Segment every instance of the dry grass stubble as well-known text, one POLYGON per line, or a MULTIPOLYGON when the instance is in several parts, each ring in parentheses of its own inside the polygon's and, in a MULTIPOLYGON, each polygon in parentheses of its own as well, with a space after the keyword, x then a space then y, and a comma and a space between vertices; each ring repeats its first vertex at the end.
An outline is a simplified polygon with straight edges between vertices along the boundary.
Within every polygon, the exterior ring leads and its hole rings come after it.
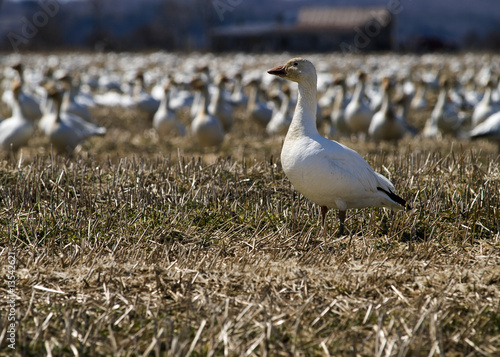
MULTIPOLYGON (((498 240, 498 160, 479 157, 474 150, 451 150, 449 154, 412 149, 411 141, 395 155, 376 152, 367 156, 375 169, 391 177, 402 196, 412 201, 416 209, 407 213, 372 210, 351 211, 348 220, 351 238, 336 238, 334 226, 325 242, 322 238, 316 207, 293 191, 278 164, 269 160, 248 162, 223 157, 210 164, 194 157, 125 158, 115 162, 80 156, 70 159, 49 156, 35 157, 17 167, 16 162, 5 160, 0 171, 2 240, 10 242, 0 257, 4 268, 7 249, 16 251, 19 304, 18 352, 27 355, 72 355, 75 351, 84 356, 111 355, 325 355, 381 356, 386 355, 497 355, 500 351, 500 278, 498 240), (41 290, 39 286, 59 291, 55 293, 41 290)), ((0 336, 2 349, 6 354, 5 327, 0 336)))

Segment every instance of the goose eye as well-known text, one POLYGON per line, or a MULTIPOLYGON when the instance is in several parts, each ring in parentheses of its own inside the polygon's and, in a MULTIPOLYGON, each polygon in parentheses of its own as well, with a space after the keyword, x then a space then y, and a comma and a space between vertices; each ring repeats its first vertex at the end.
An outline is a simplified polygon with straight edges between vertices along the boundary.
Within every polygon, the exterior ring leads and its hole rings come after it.
POLYGON ((298 66, 298 62, 294 62, 294 64, 293 62, 294 66, 298 66))

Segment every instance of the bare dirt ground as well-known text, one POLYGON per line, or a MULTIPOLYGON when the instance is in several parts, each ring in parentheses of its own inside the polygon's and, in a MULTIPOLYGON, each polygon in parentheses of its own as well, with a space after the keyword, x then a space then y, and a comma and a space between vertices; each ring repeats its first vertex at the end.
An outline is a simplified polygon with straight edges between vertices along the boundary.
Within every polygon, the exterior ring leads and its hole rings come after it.
MULTIPOLYGON (((374 169, 389 177, 399 194, 414 206, 408 213, 379 209, 350 210, 347 217, 348 236, 338 237, 335 212, 328 213, 329 229, 326 238, 321 231, 318 208, 294 191, 281 169, 279 158, 282 138, 270 138, 237 115, 236 125, 219 151, 201 150, 188 138, 158 139, 147 119, 133 111, 114 108, 95 108, 92 115, 109 130, 106 136, 89 140, 78 154, 68 158, 52 154, 45 138, 37 135, 19 155, 4 154, 0 163, 0 267, 3 277, 8 275, 10 254, 15 256, 15 350, 9 348, 7 301, 1 306, 0 355, 34 356, 292 356, 500 356, 500 185, 500 167, 495 144, 447 138, 439 139, 408 138, 395 145, 341 140, 364 156, 374 169)), ((412 121, 421 128, 431 109, 411 114, 412 121)), ((2 295, 9 294, 6 279, 2 279, 2 295)))

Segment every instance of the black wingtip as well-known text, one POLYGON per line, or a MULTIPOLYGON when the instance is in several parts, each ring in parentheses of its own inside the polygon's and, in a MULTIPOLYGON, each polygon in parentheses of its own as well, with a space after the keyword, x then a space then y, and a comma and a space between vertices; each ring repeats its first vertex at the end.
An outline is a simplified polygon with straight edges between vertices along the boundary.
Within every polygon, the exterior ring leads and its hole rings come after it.
POLYGON ((405 210, 409 210, 413 208, 402 198, 390 191, 384 190, 383 188, 379 187, 377 187, 378 190, 384 192, 390 198, 395 202, 401 205, 405 210))

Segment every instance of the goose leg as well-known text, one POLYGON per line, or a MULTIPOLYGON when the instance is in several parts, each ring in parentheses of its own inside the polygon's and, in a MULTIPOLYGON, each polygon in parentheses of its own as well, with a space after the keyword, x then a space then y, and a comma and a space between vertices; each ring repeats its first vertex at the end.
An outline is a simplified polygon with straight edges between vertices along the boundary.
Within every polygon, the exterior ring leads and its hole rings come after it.
POLYGON ((338 214, 340 223, 339 231, 339 235, 342 236, 344 235, 344 224, 346 216, 346 211, 341 211, 340 209, 338 214))
POLYGON ((323 231, 323 233, 326 239, 326 230, 325 219, 328 209, 329 208, 325 206, 321 206, 321 216, 323 231))

